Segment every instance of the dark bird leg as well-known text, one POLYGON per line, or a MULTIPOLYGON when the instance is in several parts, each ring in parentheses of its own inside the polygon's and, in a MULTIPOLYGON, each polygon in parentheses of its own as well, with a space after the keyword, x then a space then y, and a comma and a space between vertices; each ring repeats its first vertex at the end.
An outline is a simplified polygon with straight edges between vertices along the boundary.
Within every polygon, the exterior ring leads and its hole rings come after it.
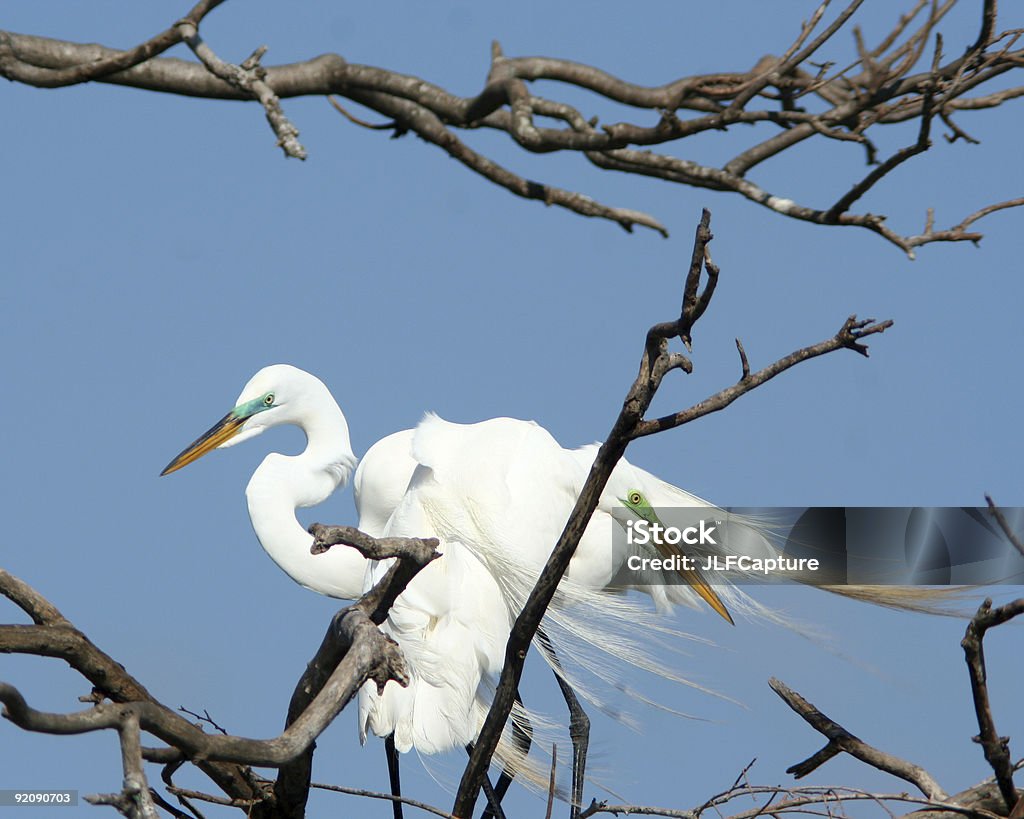
MULTIPOLYGON (((386 736, 384 742, 388 767, 391 792, 392 796, 401 797, 401 791, 399 765, 399 755, 395 746, 393 734, 386 736)), ((403 807, 401 802, 397 801, 392 802, 394 819, 403 819, 403 807)))
POLYGON ((543 629, 538 629, 537 638, 551 658, 556 679, 570 714, 569 732, 573 747, 573 763, 570 819, 577 819, 581 811, 587 754, 589 743, 590 721, 573 690, 563 677, 561 663, 550 640, 543 629))

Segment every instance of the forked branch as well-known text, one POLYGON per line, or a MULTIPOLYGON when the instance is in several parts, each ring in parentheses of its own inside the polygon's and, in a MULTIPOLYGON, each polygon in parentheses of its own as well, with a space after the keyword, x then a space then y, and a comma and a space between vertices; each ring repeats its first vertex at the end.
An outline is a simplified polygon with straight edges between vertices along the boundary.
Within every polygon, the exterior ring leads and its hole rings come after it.
POLYGON ((787 769, 787 773, 792 773, 797 779, 805 776, 838 754, 844 752, 878 769, 898 777, 916 786, 926 798, 936 801, 945 801, 948 797, 932 776, 923 768, 870 745, 849 732, 779 680, 772 677, 769 684, 785 703, 816 730, 828 739, 827 745, 806 760, 787 769))

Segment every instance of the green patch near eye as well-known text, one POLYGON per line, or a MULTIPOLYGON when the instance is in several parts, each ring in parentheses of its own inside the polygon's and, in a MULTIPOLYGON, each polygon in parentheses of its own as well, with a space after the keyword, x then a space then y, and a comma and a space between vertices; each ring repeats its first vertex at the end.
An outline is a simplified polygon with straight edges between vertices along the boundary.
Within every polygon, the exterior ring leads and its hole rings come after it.
POLYGON ((254 399, 237 406, 232 410, 231 414, 237 418, 244 420, 260 412, 270 408, 270 404, 265 399, 270 398, 272 403, 273 397, 272 393, 266 396, 254 399))

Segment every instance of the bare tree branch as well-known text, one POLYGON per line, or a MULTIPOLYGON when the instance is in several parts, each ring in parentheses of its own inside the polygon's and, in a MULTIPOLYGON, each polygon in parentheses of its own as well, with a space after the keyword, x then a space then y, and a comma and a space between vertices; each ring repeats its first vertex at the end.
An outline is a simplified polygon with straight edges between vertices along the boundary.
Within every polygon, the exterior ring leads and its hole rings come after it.
MULTIPOLYGON (((382 560, 394 557, 398 558, 382 579, 352 606, 338 614, 336 618, 355 610, 386 644, 388 653, 400 656, 396 644, 376 629, 386 618, 391 606, 419 571, 441 555, 436 551, 437 539, 397 538, 375 539, 351 527, 334 527, 312 524, 309 532, 315 536, 311 552, 318 555, 335 545, 343 544, 356 548, 368 559, 382 560)), ((304 717, 351 649, 335 639, 329 630, 322 644, 294 690, 287 712, 286 725, 291 726, 304 717)), ((262 819, 282 812, 287 816, 297 815, 304 808, 311 784, 313 748, 310 744, 291 761, 281 767, 273 787, 273 799, 253 810, 254 819, 262 819)), ((404 667, 401 676, 393 678, 406 685, 404 667)), ((384 685, 378 679, 378 688, 384 685)))
POLYGON ((807 775, 836 755, 845 752, 869 765, 903 779, 916 786, 927 798, 936 802, 945 802, 949 797, 929 773, 923 768, 865 743, 828 717, 779 680, 772 678, 768 684, 789 706, 816 730, 828 739, 828 744, 810 758, 787 769, 787 773, 792 773, 797 779, 807 775))
POLYGON ((337 544, 356 548, 366 559, 383 560, 395 557, 400 558, 389 570, 378 584, 361 598, 356 604, 376 626, 383 623, 392 605, 418 572, 432 561, 442 555, 436 551, 439 541, 435 538, 373 538, 353 527, 341 526, 332 526, 315 523, 308 528, 315 540, 310 550, 315 554, 321 554, 337 544))
POLYGON ((1006 622, 1024 612, 1024 598, 992 610, 992 601, 986 598, 968 625, 962 642, 980 734, 973 739, 981 745, 986 759, 993 771, 1008 813, 1014 809, 1019 799, 1013 780, 1013 766, 1009 750, 1009 738, 999 736, 995 724, 988 693, 984 653, 984 638, 988 629, 1006 622))
MULTIPOLYGON (((37 625, 0 625, 0 652, 35 654, 64 660, 94 686, 101 698, 107 698, 116 703, 143 702, 157 702, 143 685, 128 673, 123 666, 97 647, 38 592, 5 570, 0 569, 0 594, 11 600, 30 616, 37 625)), ((233 764, 200 760, 197 764, 224 792, 235 798, 253 798, 259 795, 253 790, 243 767, 233 764)))
MULTIPOLYGON (((470 147, 455 132, 483 128, 501 131, 529 153, 564 151, 581 154, 598 168, 740 195, 783 216, 815 224, 867 228, 913 257, 917 247, 935 242, 980 241, 981 234, 965 230, 969 224, 1000 209, 1021 205, 1020 199, 983 207, 955 227, 906 237, 887 227, 885 215, 849 210, 869 190, 930 147, 930 120, 938 114, 950 129, 953 141, 973 142, 952 115, 1002 105, 1024 95, 1024 85, 968 96, 1024 65, 1019 29, 1000 31, 996 3, 984 2, 976 40, 961 56, 942 62, 938 27, 958 0, 916 1, 872 47, 854 27, 857 60, 838 69, 818 54, 857 18, 862 2, 853 0, 818 32, 829 2, 820 5, 780 57, 764 56, 749 70, 683 76, 653 87, 617 79, 598 67, 552 57, 508 57, 495 41, 489 70, 479 94, 463 98, 418 77, 346 61, 333 53, 295 64, 264 68, 258 64, 261 50, 242 66, 224 64, 198 37, 198 22, 221 0, 206 0, 168 30, 128 52, 0 31, 0 76, 45 88, 96 80, 200 98, 258 99, 288 156, 305 156, 296 131, 281 111, 279 99, 305 95, 338 95, 386 116, 388 123, 373 129, 415 133, 482 177, 516 195, 616 223, 630 231, 636 224, 667 234, 660 220, 640 211, 603 204, 584 194, 529 180, 470 147), (823 194, 827 207, 798 202, 747 177, 755 167, 815 137, 866 147, 871 171, 844 191, 823 194), (768 136, 760 127, 750 130, 754 140, 719 167, 700 165, 675 155, 642 150, 707 132, 725 132, 738 123, 779 128, 768 136), (611 102, 656 113, 656 124, 626 121, 601 124, 562 101, 533 96, 528 84, 540 80, 585 89, 611 102), (870 130, 919 118, 919 140, 877 165, 870 130), (167 47, 186 41, 202 63, 158 57, 167 47), (932 37, 937 44, 931 66, 912 74, 932 37)), ((346 117, 363 128, 370 125, 335 103, 346 117)))
POLYGON ((381 688, 391 679, 405 686, 408 679, 399 647, 377 628, 393 602, 419 570, 438 557, 435 540, 389 539, 378 542, 356 530, 321 527, 336 543, 350 542, 367 554, 399 558, 378 584, 358 601, 335 615, 320 647, 296 687, 289 707, 286 730, 274 740, 253 740, 225 734, 209 734, 154 699, 117 664, 97 649, 36 591, 0 569, 0 591, 36 620, 36 625, 0 625, 0 651, 63 657, 83 674, 101 679, 114 702, 97 701, 92 708, 72 714, 48 713, 31 708, 17 689, 0 681, 0 702, 4 705, 3 716, 25 730, 59 734, 76 734, 108 728, 120 732, 125 776, 122 793, 96 796, 95 803, 112 805, 131 819, 151 819, 156 809, 142 770, 143 759, 165 764, 165 784, 181 761, 194 760, 226 794, 228 804, 243 805, 254 819, 301 815, 309 792, 313 742, 370 678, 381 688), (248 769, 253 765, 280 768, 274 784, 258 778, 248 769), (169 745, 164 748, 142 748, 139 737, 142 729, 169 745), (116 685, 104 679, 109 671, 116 685))
POLYGON ((310 786, 316 789, 369 798, 401 803, 446 819, 457 819, 450 814, 435 807, 414 799, 375 791, 329 784, 314 783, 310 786))
POLYGON ((938 801, 901 793, 874 793, 846 786, 785 787, 748 785, 735 787, 692 809, 684 809, 626 804, 616 804, 595 800, 580 815, 580 819, 588 819, 599 814, 659 816, 674 819, 698 819, 708 811, 713 811, 713 816, 728 819, 756 819, 767 816, 808 815, 835 816, 849 802, 871 802, 883 807, 888 815, 894 815, 887 803, 913 805, 919 808, 908 816, 917 819, 953 819, 957 817, 1000 819, 999 815, 985 808, 988 783, 983 783, 947 801, 938 801), (723 812, 728 804, 741 799, 748 800, 759 799, 751 808, 731 813, 723 812))
POLYGON ((304 751, 353 697, 366 679, 373 679, 380 688, 389 680, 406 681, 404 663, 396 644, 384 636, 359 608, 351 607, 337 614, 326 639, 336 640, 347 647, 344 657, 310 705, 279 737, 268 740, 255 740, 232 736, 206 734, 172 710, 155 702, 103 703, 87 710, 69 714, 48 713, 31 708, 15 687, 0 682, 0 701, 5 704, 4 716, 25 730, 58 734, 77 734, 106 729, 117 729, 134 714, 143 729, 180 750, 186 757, 236 762, 257 766, 280 767, 304 751))
POLYGON ((118 729, 120 737, 123 770, 124 774, 122 791, 117 794, 86 796, 86 801, 96 805, 110 805, 114 807, 128 819, 158 819, 159 815, 157 811, 144 773, 140 739, 140 727, 138 717, 134 712, 126 709, 118 729))
POLYGON ((753 373, 745 373, 737 383, 682 411, 656 419, 639 421, 635 429, 634 437, 641 437, 676 427, 725 408, 739 397, 794 366, 804 361, 842 349, 850 349, 867 357, 867 347, 860 341, 866 336, 883 332, 893 325, 891 320, 876 323, 874 319, 859 320, 852 314, 833 337, 796 351, 753 373))
POLYGON ((102 55, 60 68, 52 68, 33 64, 20 58, 16 53, 9 33, 0 31, 0 74, 8 79, 43 88, 58 88, 103 79, 131 68, 155 57, 184 40, 181 26, 186 23, 195 28, 208 13, 221 4, 225 0, 202 0, 181 19, 164 31, 129 51, 119 52, 103 50, 102 55))
POLYGON ((307 152, 298 140, 299 131, 284 114, 278 97, 265 81, 266 71, 259 63, 266 50, 265 46, 259 47, 240 67, 222 61, 201 38, 196 23, 186 20, 177 24, 183 40, 211 73, 260 102, 264 109, 268 122, 278 138, 278 144, 287 156, 303 160, 307 158, 307 152))

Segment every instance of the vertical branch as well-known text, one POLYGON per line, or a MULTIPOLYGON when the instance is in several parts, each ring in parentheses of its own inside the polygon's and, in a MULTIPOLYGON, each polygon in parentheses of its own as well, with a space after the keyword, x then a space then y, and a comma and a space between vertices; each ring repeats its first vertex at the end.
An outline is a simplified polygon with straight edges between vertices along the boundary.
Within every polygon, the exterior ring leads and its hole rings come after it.
POLYGON ((989 628, 999 625, 1024 612, 1024 598, 992 610, 992 600, 986 599, 968 625, 962 644, 968 669, 979 732, 973 739, 981 745, 986 760, 991 767, 1008 812, 1013 810, 1018 801, 1016 790, 1013 781, 1013 766, 1009 750, 1009 738, 999 736, 996 730, 987 688, 987 674, 985 664, 983 643, 985 634, 989 628))
POLYGON ((160 819, 143 768, 139 714, 129 707, 125 709, 117 727, 120 740, 123 775, 122 792, 114 794, 105 794, 86 796, 85 800, 94 805, 108 805, 115 808, 128 819, 160 819))
POLYGON ((139 718, 136 714, 130 712, 119 732, 122 752, 123 782, 123 794, 132 800, 134 809, 130 815, 142 819, 159 819, 144 772, 141 750, 139 718))

